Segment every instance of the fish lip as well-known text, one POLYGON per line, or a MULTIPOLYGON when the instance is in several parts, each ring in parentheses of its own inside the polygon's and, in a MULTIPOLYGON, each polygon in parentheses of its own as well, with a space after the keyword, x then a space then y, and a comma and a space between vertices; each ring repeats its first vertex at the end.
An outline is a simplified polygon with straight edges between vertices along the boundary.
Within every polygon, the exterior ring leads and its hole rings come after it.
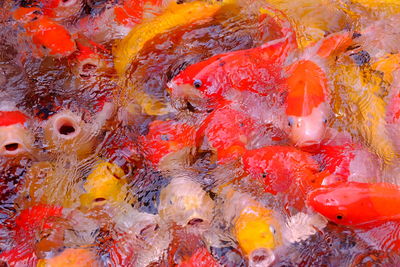
POLYGON ((167 82, 167 89, 170 94, 171 104, 176 110, 181 111, 188 110, 194 113, 199 113, 206 112, 208 109, 201 106, 205 103, 204 97, 201 92, 193 88, 189 85, 185 84, 179 85, 173 81, 167 82))

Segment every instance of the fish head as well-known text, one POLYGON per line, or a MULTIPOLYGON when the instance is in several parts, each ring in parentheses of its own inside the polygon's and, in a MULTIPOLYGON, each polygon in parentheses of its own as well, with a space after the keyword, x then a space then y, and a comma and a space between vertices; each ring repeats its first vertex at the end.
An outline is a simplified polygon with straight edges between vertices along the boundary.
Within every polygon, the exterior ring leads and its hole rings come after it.
POLYGON ((221 98, 219 90, 219 81, 216 77, 217 72, 214 67, 213 63, 217 58, 210 58, 209 60, 203 61, 189 66, 177 75, 173 80, 168 83, 168 90, 171 96, 171 100, 175 108, 182 110, 183 109, 191 109, 203 111, 215 107, 215 105, 221 98))
POLYGON ((266 260, 266 258, 274 257, 273 251, 281 244, 281 228, 279 223, 274 216, 271 210, 269 210, 261 206, 246 206, 241 212, 234 225, 234 231, 239 244, 244 253, 252 260, 258 262, 262 259, 266 260))
POLYGON ((325 95, 327 91, 328 83, 325 73, 321 67, 311 60, 300 60, 289 67, 287 80, 288 90, 286 113, 288 117, 288 122, 289 136, 292 142, 298 147, 302 147, 319 144, 325 135, 328 119, 328 105, 325 99, 325 95))
POLYGON ((274 194, 285 191, 289 188, 292 182, 290 178, 292 175, 289 167, 290 163, 290 159, 286 158, 286 149, 282 147, 274 146, 264 147, 259 149, 247 151, 243 156, 243 165, 245 170, 250 174, 252 178, 258 180, 263 184, 265 191, 274 194))
POLYGON ((339 183, 335 185, 331 185, 328 187, 320 188, 313 191, 307 196, 307 204, 317 212, 324 216, 331 221, 341 225, 355 226, 359 226, 364 224, 370 222, 376 213, 374 208, 370 200, 370 192, 367 184, 365 183, 347 182, 349 183, 339 183))
POLYGON ((327 128, 328 119, 327 112, 327 106, 323 103, 317 107, 312 110, 311 114, 304 116, 288 116, 289 137, 291 141, 295 146, 300 147, 308 147, 314 145, 319 145, 325 136, 327 128))
POLYGON ((75 41, 72 36, 66 28, 46 16, 43 16, 38 19, 25 24, 25 28, 27 33, 32 37, 33 42, 39 50, 44 50, 44 54, 62 57, 71 55, 76 49, 76 45, 75 41))
POLYGON ((26 23, 37 19, 43 15, 43 13, 40 8, 36 7, 30 7, 24 8, 26 7, 20 7, 13 12, 13 18, 18 21, 24 23, 26 23))

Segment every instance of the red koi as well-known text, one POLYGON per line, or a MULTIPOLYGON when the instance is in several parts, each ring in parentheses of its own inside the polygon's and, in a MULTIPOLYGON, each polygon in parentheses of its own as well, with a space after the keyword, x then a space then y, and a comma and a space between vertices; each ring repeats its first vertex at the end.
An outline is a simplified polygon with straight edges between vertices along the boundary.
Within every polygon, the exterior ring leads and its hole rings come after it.
POLYGON ((320 188, 310 193, 307 200, 308 205, 316 211, 334 222, 341 225, 345 225, 357 228, 369 228, 383 223, 389 221, 398 221, 400 218, 400 189, 397 185, 386 183, 378 183, 374 184, 353 182, 344 182, 324 188, 320 188))
POLYGON ((37 232, 46 229, 52 229, 53 227, 52 219, 62 217, 62 207, 52 206, 50 205, 41 204, 28 208, 29 209, 22 210, 15 220, 15 234, 14 238, 16 242, 16 246, 10 250, 6 250, 0 253, 0 260, 3 260, 7 262, 9 266, 36 266, 38 259, 35 253, 34 247, 37 236, 37 232))
POLYGON ((153 121, 150 125, 148 135, 139 137, 139 141, 142 146, 145 157, 151 162, 156 165, 166 156, 172 153, 177 152, 185 148, 192 148, 196 147, 195 136, 195 131, 194 127, 188 125, 183 123, 179 123, 174 121, 153 121))
POLYGON ((255 121, 245 114, 228 106, 214 110, 204 121, 203 121, 197 132, 197 138, 198 142, 205 141, 216 152, 219 163, 225 163, 234 159, 236 159, 244 153, 246 149, 245 148, 251 134, 255 128, 255 121))
POLYGON ((188 67, 167 84, 173 100, 184 100, 191 103, 194 102, 194 107, 198 103, 199 109, 204 109, 215 108, 218 103, 224 100, 231 100, 232 96, 235 92, 249 91, 261 95, 268 95, 272 93, 286 90, 285 87, 283 71, 283 64, 289 53, 297 47, 295 36, 287 22, 283 21, 281 29, 283 37, 280 39, 274 40, 256 48, 231 52, 214 56, 202 62, 197 63, 188 67))

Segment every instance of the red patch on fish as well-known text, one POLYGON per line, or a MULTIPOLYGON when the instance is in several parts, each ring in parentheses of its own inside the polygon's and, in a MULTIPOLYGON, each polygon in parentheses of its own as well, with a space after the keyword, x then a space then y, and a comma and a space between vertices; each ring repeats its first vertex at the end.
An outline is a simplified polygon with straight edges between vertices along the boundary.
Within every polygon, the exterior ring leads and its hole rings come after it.
POLYGON ((353 40, 351 32, 346 31, 342 31, 342 32, 335 33, 328 36, 321 41, 321 44, 318 50, 317 55, 323 58, 326 58, 332 55, 332 54, 345 51, 353 42, 353 40))
POLYGON ((217 267, 221 266, 214 258, 206 248, 202 247, 197 250, 188 260, 183 262, 178 265, 178 267, 217 267))
POLYGON ((0 260, 6 261, 11 266, 36 266, 37 260, 38 260, 34 252, 34 242, 37 237, 37 233, 45 229, 54 229, 54 218, 58 218, 62 217, 62 207, 43 204, 40 204, 21 211, 15 220, 15 234, 14 239, 16 244, 12 249, 3 251, 0 254, 0 260))
POLYGON ((16 124, 21 124, 23 125, 27 120, 27 116, 21 112, 19 111, 0 111, 0 126, 8 126, 16 124))
POLYGON ((243 156, 244 169, 255 179, 259 180, 264 186, 265 191, 274 194, 287 191, 291 186, 292 184, 296 184, 303 193, 305 193, 320 186, 322 179, 317 175, 319 168, 317 162, 313 159, 311 154, 304 152, 293 147, 285 146, 269 146, 258 149, 247 151, 243 156))
POLYGON ((39 48, 43 48, 47 49, 49 54, 52 55, 67 56, 73 53, 76 49, 76 45, 74 40, 68 30, 63 26, 44 16, 32 21, 25 24, 25 28, 27 32, 32 38, 33 43, 39 48))
POLYGON ((252 119, 244 113, 233 109, 229 107, 223 107, 213 111, 202 123, 197 133, 197 139, 199 143, 205 137, 209 144, 217 153, 219 163, 223 163, 239 157, 245 152, 245 147, 250 137, 250 134, 255 130, 255 123, 252 119))
POLYGON ((337 176, 343 181, 347 181, 347 179, 350 174, 350 165, 351 161, 356 157, 354 152, 355 146, 351 144, 346 144, 344 145, 336 146, 326 145, 322 145, 319 147, 319 151, 315 154, 318 161, 320 161, 321 166, 331 173, 337 176))
POLYGON ((150 124, 149 133, 145 136, 141 136, 138 141, 141 143, 146 159, 150 160, 153 164, 157 165, 163 157, 171 153, 176 152, 186 147, 195 147, 195 131, 194 127, 188 125, 183 123, 179 123, 175 121, 154 121, 150 124))

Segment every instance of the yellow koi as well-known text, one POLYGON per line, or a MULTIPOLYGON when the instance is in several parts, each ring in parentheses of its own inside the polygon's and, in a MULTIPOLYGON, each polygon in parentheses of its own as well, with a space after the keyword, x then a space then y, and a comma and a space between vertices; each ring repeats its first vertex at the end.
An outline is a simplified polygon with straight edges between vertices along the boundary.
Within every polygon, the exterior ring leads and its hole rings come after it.
POLYGON ((157 35, 179 26, 187 25, 194 22, 207 19, 213 16, 224 5, 235 2, 235 0, 228 0, 221 2, 209 3, 200 1, 178 4, 174 2, 161 14, 154 18, 136 26, 131 31, 124 39, 119 42, 114 50, 114 62, 116 71, 120 75, 124 74, 132 60, 144 46, 146 42, 152 39, 157 35))

